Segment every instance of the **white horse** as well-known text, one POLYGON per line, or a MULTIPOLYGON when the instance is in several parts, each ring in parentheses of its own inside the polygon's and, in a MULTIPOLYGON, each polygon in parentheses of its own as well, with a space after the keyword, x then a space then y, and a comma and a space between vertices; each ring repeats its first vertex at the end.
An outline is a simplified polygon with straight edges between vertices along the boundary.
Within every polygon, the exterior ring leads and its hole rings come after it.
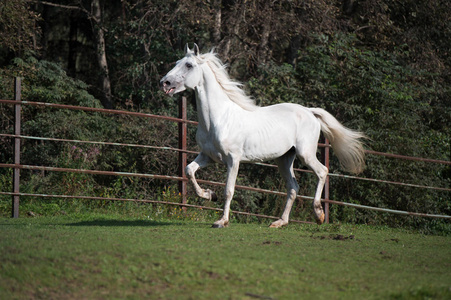
POLYGON ((222 218, 214 223, 213 227, 221 228, 229 225, 230 204, 234 193, 237 174, 241 162, 260 162, 274 159, 287 185, 287 197, 285 209, 280 219, 272 223, 270 227, 280 227, 288 224, 290 211, 299 189, 293 170, 293 163, 296 156, 317 175, 319 180, 313 202, 314 215, 318 224, 323 224, 325 216, 321 203, 321 196, 328 170, 316 157, 318 139, 321 131, 329 140, 335 153, 345 170, 355 173, 361 172, 364 165, 364 152, 361 140, 365 136, 361 133, 345 128, 331 114, 320 108, 307 108, 300 105, 286 103, 263 107, 257 106, 252 98, 246 95, 240 84, 230 79, 225 67, 213 52, 200 54, 198 46, 194 44, 193 50, 185 46, 185 57, 177 62, 175 67, 160 81, 160 87, 169 96, 189 88, 195 91, 199 125, 197 130, 196 139, 201 151, 194 161, 186 167, 186 173, 198 196, 207 199, 217 198, 212 190, 201 189, 195 178, 195 171, 214 162, 224 163, 227 167, 227 177, 225 189, 225 203, 222 218))

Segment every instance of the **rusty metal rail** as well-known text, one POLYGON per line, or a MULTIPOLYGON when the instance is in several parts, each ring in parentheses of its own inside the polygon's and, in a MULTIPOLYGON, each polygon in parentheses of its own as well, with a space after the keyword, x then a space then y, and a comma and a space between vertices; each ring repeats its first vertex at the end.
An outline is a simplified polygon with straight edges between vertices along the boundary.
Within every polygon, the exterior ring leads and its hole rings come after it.
POLYGON ((197 125, 199 122, 188 120, 183 120, 178 118, 166 116, 156 115, 144 113, 135 112, 119 110, 99 108, 90 107, 86 107, 60 104, 28 101, 21 101, 0 99, 0 103, 19 105, 25 105, 40 106, 59 109, 79 110, 81 111, 98 112, 111 114, 122 115, 126 115, 156 119, 171 121, 179 123, 185 122, 189 124, 197 125))
POLYGON ((55 138, 39 137, 23 135, 6 134, 0 133, 0 137, 18 138, 23 139, 37 140, 48 141, 65 142, 85 144, 101 145, 116 146, 120 146, 142 148, 164 150, 187 153, 192 154, 198 154, 199 152, 164 146, 159 146, 145 145, 137 144, 123 143, 111 142, 91 141, 79 140, 67 139, 55 138))
MULTIPOLYGON (((191 154, 199 154, 199 152, 190 150, 170 147, 145 145, 124 143, 111 142, 89 141, 67 139, 55 138, 50 138, 30 136, 24 135, 4 134, 0 133, 0 136, 14 138, 37 140, 78 143, 87 144, 107 145, 143 148, 152 149, 165 150, 184 153, 191 154)), ((359 180, 373 182, 397 185, 417 188, 421 188, 434 190, 445 191, 451 191, 451 188, 446 188, 413 184, 400 182, 383 180, 379 179, 369 178, 333 173, 329 173, 328 176, 340 178, 359 180)), ((264 163, 254 163, 254 164, 263 166, 268 167, 277 168, 277 166, 272 164, 264 163)), ((295 168, 294 170, 298 172, 303 172, 313 174, 312 170, 308 170, 295 168)), ((410 157, 406 158, 410 160, 410 157)))
MULTIPOLYGON (((78 173, 98 175, 104 175, 130 177, 136 177, 178 181, 186 181, 186 178, 174 176, 136 173, 107 171, 88 170, 39 166, 4 164, 0 164, 0 167, 25 169, 32 170, 41 170, 48 171, 78 173)), ((48 198, 60 198, 83 199, 125 201, 129 201, 155 203, 175 205, 186 207, 200 208, 221 211, 222 209, 196 205, 192 205, 185 203, 177 203, 154 200, 130 199, 86 196, 58 195, 44 194, 37 194, 13 192, 0 192, 1 195, 22 196, 28 196, 48 198)), ((364 205, 342 202, 329 199, 322 199, 322 202, 344 206, 363 209, 396 214, 403 215, 434 218, 451 219, 451 216, 445 215, 421 213, 403 211, 384 208, 373 207, 364 205)), ((286 196, 286 193, 282 192, 245 186, 240 185, 236 185, 236 189, 246 190, 256 192, 276 195, 281 196, 286 196)), ((233 211, 233 213, 265 218, 278 219, 277 217, 245 212, 233 211)), ((209 185, 220 186, 225 186, 226 183, 203 180, 199 179, 198 182, 209 185)), ((297 196, 298 199, 309 200, 313 200, 313 197, 305 196, 297 196)), ((308 223, 314 224, 311 222, 295 220, 291 222, 308 223)))
POLYGON ((420 213, 403 211, 384 208, 373 207, 364 205, 349 203, 331 200, 330 199, 328 200, 322 200, 323 202, 327 202, 333 204, 350 207, 375 211, 384 212, 395 214, 410 216, 427 217, 432 218, 436 218, 447 219, 451 220, 451 216, 445 215, 434 214, 420 213))
MULTIPOLYGON (((206 210, 223 211, 223 209, 205 206, 164 201, 156 200, 141 199, 123 198, 102 197, 84 196, 60 195, 37 194, 23 193, 0 192, 0 195, 17 196, 27 196, 34 197, 51 198, 74 199, 94 200, 113 201, 124 201, 135 202, 160 204, 194 208, 206 210)), ((249 216, 253 216, 262 218, 275 219, 280 219, 277 217, 271 216, 246 212, 236 211, 232 210, 231 213, 249 216)), ((290 222, 299 223, 310 224, 314 224, 316 223, 306 221, 296 220, 290 220, 290 222)))
POLYGON ((425 158, 415 157, 389 153, 380 152, 369 150, 365 150, 365 153, 370 154, 392 158, 393 158, 416 161, 426 162, 444 164, 451 165, 451 161, 440 160, 425 158))
POLYGON ((348 175, 330 173, 329 176, 340 178, 351 179, 366 181, 373 182, 389 184, 403 186, 410 187, 427 189, 443 191, 451 191, 451 188, 436 187, 432 186, 427 186, 414 184, 392 181, 377 179, 360 177, 348 175))
MULTIPOLYGON (((15 107, 15 121, 14 134, 1 133, 0 136, 13 138, 15 147, 14 164, 0 163, 0 167, 13 169, 14 184, 12 192, 0 192, 0 195, 9 195, 13 197, 13 217, 19 217, 19 196, 29 196, 53 198, 71 198, 101 200, 128 201, 135 201, 173 205, 216 210, 222 209, 186 204, 186 185, 187 179, 184 173, 184 166, 186 166, 186 155, 199 153, 186 149, 186 125, 197 125, 198 122, 187 120, 186 115, 186 99, 182 100, 179 109, 179 118, 127 111, 49 103, 26 101, 21 101, 21 86, 20 79, 16 78, 15 83, 15 95, 14 100, 4 100, 0 99, 0 103, 11 104, 15 107), (21 105, 29 105, 61 109, 65 109, 141 117, 177 122, 179 126, 179 148, 109 142, 70 140, 71 139, 37 137, 22 135, 20 131, 21 105), (105 145, 135 147, 173 151, 179 152, 179 176, 147 174, 107 171, 75 169, 41 166, 20 165, 20 143, 21 139, 29 139, 105 145), (179 188, 182 192, 182 203, 178 203, 150 200, 93 197, 87 196, 55 195, 20 193, 19 188, 19 175, 21 169, 80 173, 102 175, 149 178, 154 179, 179 181, 179 188)), ((451 216, 434 214, 426 214, 387 209, 337 201, 329 199, 329 176, 348 179, 369 181, 381 183, 402 185, 407 187, 424 188, 445 191, 451 191, 449 188, 433 187, 376 179, 330 173, 327 179, 323 201, 326 206, 326 219, 328 223, 328 209, 329 203, 338 205, 411 216, 451 219, 451 216)), ((365 150, 366 154, 376 155, 399 159, 451 165, 451 161, 438 160, 385 153, 369 150, 365 150)), ((286 193, 238 185, 235 188, 276 195, 286 195, 286 193)), ((326 142, 317 144, 323 148, 323 158, 328 168, 330 143, 326 142)), ((268 218, 277 219, 277 217, 236 211, 232 213, 268 218)), ((224 186, 224 183, 201 180, 197 180, 201 183, 219 186, 224 186)), ((312 200, 314 197, 298 196, 299 199, 312 200)), ((256 163, 263 166, 276 167, 275 165, 260 163, 256 163)), ((312 173, 311 171, 299 169, 295 171, 312 173)), ((311 223, 303 221, 295 221, 303 223, 311 223)))
MULTIPOLYGON (((37 170, 41 171, 62 172, 76 173, 96 175, 118 176, 129 177, 137 177, 144 178, 165 180, 180 181, 186 181, 189 180, 185 177, 165 175, 148 174, 140 173, 121 172, 115 171, 104 171, 96 170, 80 169, 66 168, 54 167, 42 166, 14 164, 10 164, 0 163, 0 168, 16 168, 22 170, 37 170)), ((286 195, 286 193, 282 192, 239 185, 235 185, 237 189, 245 190, 264 193, 276 195, 286 195)), ((198 179, 197 181, 204 184, 218 186, 225 186, 225 183, 198 179)), ((299 196, 299 198, 310 200, 313 200, 313 197, 305 196, 299 196)))
MULTIPOLYGON (((179 118, 151 114, 119 110, 98 108, 69 105, 50 103, 27 101, 0 99, 0 103, 20 105, 24 105, 41 106, 54 108, 61 109, 80 110, 82 111, 97 112, 120 115, 128 115, 133 116, 150 118, 171 121, 179 123, 184 123, 193 125, 197 125, 198 122, 190 120, 179 118)), ((380 152, 371 150, 365 150, 365 153, 374 155, 407 160, 435 163, 451 165, 451 161, 441 160, 426 158, 415 157, 389 153, 380 152)), ((318 144, 319 147, 331 147, 331 144, 319 143, 318 144)))

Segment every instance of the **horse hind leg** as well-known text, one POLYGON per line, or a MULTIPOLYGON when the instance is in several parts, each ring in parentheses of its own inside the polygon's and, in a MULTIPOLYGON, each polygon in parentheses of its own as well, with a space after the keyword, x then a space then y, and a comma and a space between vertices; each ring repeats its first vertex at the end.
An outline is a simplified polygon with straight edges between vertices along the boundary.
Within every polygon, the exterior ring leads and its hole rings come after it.
POLYGON ((320 163, 316 157, 316 151, 307 153, 299 156, 306 166, 307 166, 316 174, 318 178, 318 182, 313 202, 313 210, 315 219, 318 225, 320 225, 324 222, 325 216, 321 203, 321 199, 322 193, 326 180, 327 175, 329 170, 321 163, 320 163))
POLYGON ((200 153, 193 162, 188 165, 185 170, 187 176, 189 180, 195 189, 196 194, 200 197, 205 199, 214 201, 217 200, 217 196, 212 190, 208 189, 202 189, 197 182, 195 176, 195 172, 199 169, 204 167, 212 163, 211 159, 207 155, 200 153))
POLYGON ((294 202, 296 198, 297 194, 299 190, 299 185, 297 184, 293 169, 293 164, 295 157, 295 152, 291 150, 284 155, 276 160, 279 170, 286 183, 287 189, 287 198, 285 208, 283 213, 280 219, 274 222, 269 226, 272 228, 279 228, 288 224, 289 220, 289 216, 294 202))

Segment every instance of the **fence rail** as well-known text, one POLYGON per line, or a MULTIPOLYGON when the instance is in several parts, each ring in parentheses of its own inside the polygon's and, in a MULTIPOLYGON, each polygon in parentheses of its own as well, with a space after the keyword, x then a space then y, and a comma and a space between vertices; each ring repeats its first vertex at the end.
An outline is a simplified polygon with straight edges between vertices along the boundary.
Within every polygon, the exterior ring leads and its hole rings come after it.
MULTIPOLYGON (((199 152, 188 150, 186 145, 187 125, 198 125, 195 121, 188 120, 186 114, 186 100, 183 96, 179 106, 179 118, 135 112, 107 109, 49 103, 26 101, 21 101, 21 85, 20 78, 15 78, 15 92, 14 100, 0 100, 1 103, 14 105, 14 134, 0 133, 0 137, 7 137, 14 140, 14 164, 0 163, 0 168, 13 168, 13 192, 6 192, 0 191, 0 194, 12 196, 12 217, 19 217, 19 201, 21 196, 29 196, 55 198, 73 198, 98 200, 133 201, 164 204, 206 209, 220 210, 222 209, 186 204, 186 188, 187 180, 184 171, 187 161, 187 154, 195 154, 199 152), (50 108, 76 110, 114 114, 127 115, 175 122, 179 124, 179 148, 124 143, 93 141, 74 140, 61 138, 35 137, 21 134, 20 122, 21 116, 21 105, 41 106, 50 108), (179 169, 178 176, 174 176, 154 174, 143 174, 123 172, 75 169, 41 166, 21 165, 20 160, 20 144, 23 139, 41 140, 118 146, 157 149, 177 152, 179 157, 179 169), (182 203, 177 203, 152 200, 95 197, 87 196, 54 195, 21 193, 19 189, 20 173, 21 169, 79 173, 103 175, 150 178, 157 179, 179 181, 179 190, 182 196, 182 203)), ((392 184, 416 188, 421 188, 445 191, 451 191, 450 188, 426 186, 399 182, 330 173, 327 178, 322 200, 325 204, 326 222, 329 222, 329 204, 338 205, 370 210, 387 212, 397 214, 425 217, 451 219, 451 216, 435 214, 429 214, 388 209, 343 202, 329 199, 329 176, 355 180, 362 180, 387 184, 392 184)), ((367 154, 383 156, 391 158, 451 165, 451 161, 438 160, 365 150, 367 154)), ((237 185, 235 188, 262 193, 277 195, 286 195, 286 193, 251 187, 237 185)), ((329 152, 330 144, 326 142, 317 144, 322 148, 322 156, 323 162, 329 169, 329 152)), ((252 216, 276 219, 276 217, 244 212, 233 211, 233 213, 252 216)), ((224 183, 215 182, 204 180, 197 180, 201 183, 219 186, 224 186, 224 183)), ((276 168, 277 166, 265 163, 255 163, 263 166, 276 168)), ((304 196, 298 196, 299 199, 313 200, 313 197, 304 196)), ((299 172, 312 172, 304 169, 294 169, 299 172)), ((292 222, 311 223, 309 222, 296 220, 292 222)))
MULTIPOLYGON (((89 141, 55 138, 48 138, 23 135, 5 134, 0 133, 0 137, 4 137, 25 139, 36 140, 49 141, 66 142, 88 144, 118 146, 142 148, 164 150, 198 155, 200 152, 184 149, 162 146, 143 145, 137 144, 123 143, 111 142, 89 141)), ((451 191, 451 188, 446 188, 413 184, 393 181, 370 178, 366 178, 355 176, 341 174, 329 173, 328 176, 340 178, 359 180, 373 182, 391 184, 395 185, 419 188, 429 189, 443 191, 451 191)), ((268 167, 277 168, 276 165, 265 163, 254 163, 254 164, 268 167)), ((308 170, 295 168, 294 170, 298 172, 313 173, 312 171, 308 170)), ((412 157, 404 156, 400 156, 405 159, 414 160, 412 157)), ((419 161, 423 161, 432 162, 428 159, 426 160, 416 160, 419 161)), ((431 160, 436 163, 441 161, 438 160, 431 160)), ((371 155, 374 151, 368 151, 371 155)))

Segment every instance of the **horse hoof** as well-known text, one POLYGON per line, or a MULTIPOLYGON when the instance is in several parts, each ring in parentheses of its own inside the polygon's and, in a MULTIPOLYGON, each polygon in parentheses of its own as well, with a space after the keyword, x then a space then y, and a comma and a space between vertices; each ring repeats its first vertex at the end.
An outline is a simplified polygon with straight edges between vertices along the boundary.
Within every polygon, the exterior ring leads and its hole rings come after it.
POLYGON ((315 215, 316 222, 318 225, 322 225, 324 222, 325 218, 325 214, 323 212, 320 217, 317 218, 315 215))
POLYGON ((280 228, 288 224, 289 223, 285 223, 283 220, 279 220, 274 222, 268 227, 273 228, 280 228))
POLYGON ((210 201, 214 201, 214 202, 218 200, 216 193, 214 191, 208 190, 210 195, 210 201))
POLYGON ((222 220, 215 222, 212 226, 212 228, 223 228, 228 227, 229 223, 228 221, 223 221, 222 220))

